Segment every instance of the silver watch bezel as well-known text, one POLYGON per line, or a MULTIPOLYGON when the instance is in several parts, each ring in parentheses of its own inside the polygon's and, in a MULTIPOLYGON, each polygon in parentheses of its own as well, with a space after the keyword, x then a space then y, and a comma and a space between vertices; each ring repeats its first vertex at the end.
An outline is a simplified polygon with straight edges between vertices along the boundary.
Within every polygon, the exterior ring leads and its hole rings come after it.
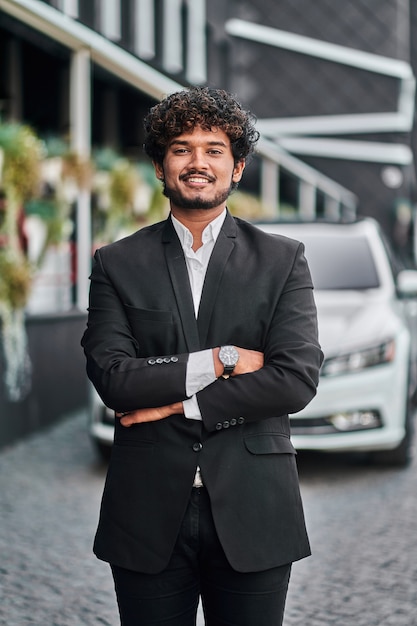
POLYGON ((230 375, 233 371, 239 359, 239 354, 235 346, 231 345, 225 345, 220 347, 219 354, 219 358, 224 367, 223 375, 230 375))

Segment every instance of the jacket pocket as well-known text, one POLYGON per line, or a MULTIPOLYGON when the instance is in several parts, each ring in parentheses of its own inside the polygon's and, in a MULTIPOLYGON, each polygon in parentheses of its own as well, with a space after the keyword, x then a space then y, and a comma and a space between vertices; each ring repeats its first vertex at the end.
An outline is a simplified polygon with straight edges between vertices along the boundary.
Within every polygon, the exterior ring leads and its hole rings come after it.
POLYGON ((177 353, 178 335, 177 325, 173 311, 152 310, 144 309, 125 305, 126 314, 134 337, 139 345, 139 355, 144 356, 172 354, 177 353))
POLYGON ((126 315, 129 319, 138 320, 145 322, 173 324, 173 315, 172 311, 154 310, 134 307, 130 305, 125 304, 126 315))
POLYGON ((284 435, 273 433, 260 433, 258 434, 246 435, 244 438, 245 445, 248 451, 253 454, 279 454, 285 453, 296 454, 296 451, 288 437, 284 435))

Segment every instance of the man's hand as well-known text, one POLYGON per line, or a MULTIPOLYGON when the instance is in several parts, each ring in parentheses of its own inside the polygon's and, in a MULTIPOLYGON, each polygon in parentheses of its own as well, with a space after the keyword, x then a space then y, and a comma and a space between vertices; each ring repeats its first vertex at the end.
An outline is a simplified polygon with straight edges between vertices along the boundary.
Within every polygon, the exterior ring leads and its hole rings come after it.
POLYGON ((126 413, 116 412, 116 417, 120 418, 120 421, 123 426, 128 427, 134 424, 161 420, 175 414, 183 414, 183 407, 182 402, 172 404, 160 407, 139 409, 126 413))
MULTIPOLYGON (((237 346, 235 346, 239 354, 239 359, 231 375, 232 376, 254 372, 260 369, 264 366, 264 354, 258 351, 245 349, 237 346)), ((215 373, 217 377, 221 376, 224 370, 224 367, 218 356, 220 348, 213 348, 213 354, 215 369, 215 373)))

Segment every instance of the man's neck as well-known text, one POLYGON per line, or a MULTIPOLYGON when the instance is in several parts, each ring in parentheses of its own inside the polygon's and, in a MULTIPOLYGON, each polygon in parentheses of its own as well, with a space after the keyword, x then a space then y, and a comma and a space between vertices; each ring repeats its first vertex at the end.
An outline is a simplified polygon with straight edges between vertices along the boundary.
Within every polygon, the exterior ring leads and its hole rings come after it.
POLYGON ((223 206, 212 209, 180 209, 171 206, 171 214, 189 230, 193 237, 193 244, 192 249, 195 251, 199 249, 202 245, 202 234, 207 225, 219 216, 223 211, 225 207, 223 206))

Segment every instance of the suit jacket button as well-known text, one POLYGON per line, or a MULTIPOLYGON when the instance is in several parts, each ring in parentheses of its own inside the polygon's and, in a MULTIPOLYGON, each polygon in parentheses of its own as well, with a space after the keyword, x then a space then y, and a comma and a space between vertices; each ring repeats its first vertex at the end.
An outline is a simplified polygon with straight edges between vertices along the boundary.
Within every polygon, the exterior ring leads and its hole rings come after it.
POLYGON ((245 418, 243 417, 239 417, 237 421, 238 421, 238 424, 243 424, 245 422, 245 418))
POLYGON ((193 448, 192 446, 194 452, 199 452, 202 448, 203 447, 201 442, 197 442, 193 444, 193 448))
POLYGON ((216 430, 221 430, 223 426, 222 425, 219 421, 215 426, 216 430))
POLYGON ((233 426, 234 426, 238 423, 237 422, 236 418, 232 418, 230 421, 230 425, 233 426))
POLYGON ((163 359, 161 358, 157 358, 156 361, 157 364, 161 364, 163 363, 163 359))
POLYGON ((156 360, 152 358, 148 359, 148 364, 150 365, 154 365, 156 362, 156 360))
POLYGON ((171 362, 171 359, 169 357, 165 357, 163 360, 164 363, 168 363, 167 364, 171 362))
POLYGON ((223 428, 229 428, 230 424, 230 422, 226 420, 223 423, 223 428))
POLYGON ((170 361, 174 363, 178 362, 179 358, 178 360, 178 357, 174 356, 172 356, 170 360, 172 360, 170 361))

